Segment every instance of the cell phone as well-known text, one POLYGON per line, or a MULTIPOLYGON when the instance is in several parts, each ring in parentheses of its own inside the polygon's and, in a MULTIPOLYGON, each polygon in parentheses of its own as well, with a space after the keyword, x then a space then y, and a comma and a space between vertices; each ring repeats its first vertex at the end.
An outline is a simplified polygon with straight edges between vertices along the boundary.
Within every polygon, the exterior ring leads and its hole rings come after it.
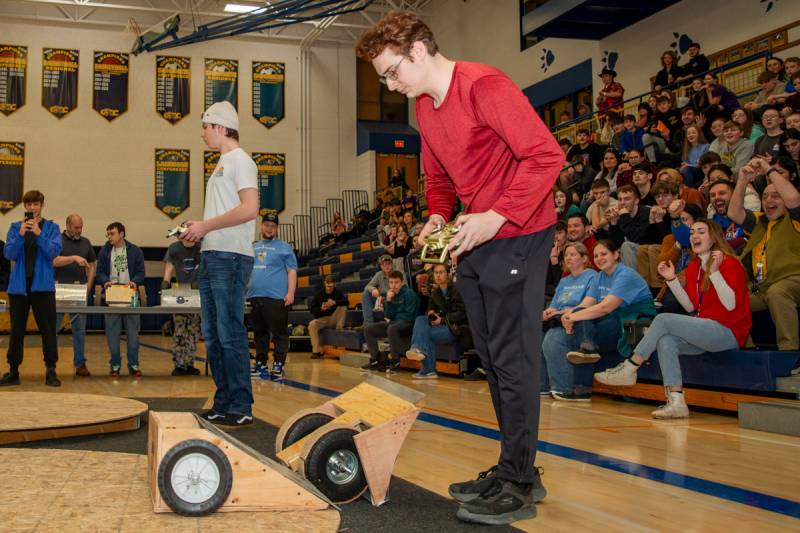
POLYGON ((25 220, 29 220, 34 218, 34 216, 33 212, 27 211, 25 211, 24 214, 24 218, 25 220))

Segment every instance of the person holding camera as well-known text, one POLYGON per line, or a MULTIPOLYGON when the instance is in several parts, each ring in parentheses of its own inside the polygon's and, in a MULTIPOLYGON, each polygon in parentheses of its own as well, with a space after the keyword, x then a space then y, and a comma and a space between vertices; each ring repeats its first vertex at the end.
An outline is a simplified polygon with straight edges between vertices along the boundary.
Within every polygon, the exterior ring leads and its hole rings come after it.
POLYGON ((408 359, 422 361, 422 369, 412 377, 418 379, 437 379, 435 349, 436 345, 453 343, 457 341, 462 349, 469 348, 471 343, 471 338, 464 339, 469 335, 469 330, 464 303, 456 286, 450 279, 448 273, 448 266, 444 264, 438 264, 433 267, 433 282, 430 287, 427 314, 417 317, 414 324, 410 349, 405 353, 408 359))
POLYGON ((3 253, 7 259, 14 262, 8 288, 11 331, 7 356, 9 371, 0 378, 0 386, 20 385, 19 368, 22 364, 28 312, 32 309, 42 340, 42 349, 46 368, 45 385, 56 387, 61 385, 55 369, 58 358, 56 332, 56 316, 55 283, 53 260, 61 253, 62 245, 59 226, 55 222, 42 218, 44 195, 38 190, 26 191, 22 199, 25 211, 24 220, 12 223, 8 231, 3 253))

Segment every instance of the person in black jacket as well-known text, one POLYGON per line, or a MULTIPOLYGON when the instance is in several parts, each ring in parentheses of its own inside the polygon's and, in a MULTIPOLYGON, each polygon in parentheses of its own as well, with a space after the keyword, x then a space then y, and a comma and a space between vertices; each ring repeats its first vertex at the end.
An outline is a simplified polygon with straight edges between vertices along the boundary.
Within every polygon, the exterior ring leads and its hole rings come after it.
POLYGON ((694 42, 689 45, 687 63, 682 66, 684 72, 683 79, 691 78, 704 73, 710 69, 710 63, 707 57, 700 53, 700 44, 695 42, 694 42))
POLYGON ((658 93, 661 89, 674 83, 684 76, 684 70, 678 64, 677 53, 673 50, 667 50, 662 55, 661 60, 662 68, 657 74, 654 81, 653 86, 654 91, 658 93))
POLYGON ((416 319, 413 329, 410 349, 405 353, 408 359, 422 361, 422 369, 412 377, 418 379, 437 379, 435 345, 440 344, 448 344, 457 342, 463 350, 470 348, 471 340, 464 303, 455 285, 449 278, 449 267, 445 264, 437 264, 433 269, 433 282, 431 286, 427 312, 416 319))
POLYGON ((320 330, 330 328, 342 329, 346 318, 347 302, 346 296, 335 287, 335 277, 329 274, 324 280, 324 289, 313 296, 309 305, 309 310, 315 318, 309 322, 308 329, 312 347, 312 359, 318 359, 322 358, 319 336, 320 330))

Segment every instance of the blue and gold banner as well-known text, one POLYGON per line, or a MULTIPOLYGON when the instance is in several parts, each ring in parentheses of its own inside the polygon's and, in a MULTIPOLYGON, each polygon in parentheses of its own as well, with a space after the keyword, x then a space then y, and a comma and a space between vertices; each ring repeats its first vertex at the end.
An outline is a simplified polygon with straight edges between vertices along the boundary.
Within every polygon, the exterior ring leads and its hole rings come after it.
POLYGON ((285 160, 285 154, 273 153, 263 153, 253 152, 252 157, 257 166, 258 178, 258 186, 260 202, 259 214, 262 216, 269 212, 281 213, 285 208, 285 173, 286 169, 285 160))
POLYGON ((155 149, 155 204, 161 212, 174 219, 189 207, 189 201, 190 151, 182 149, 155 149))
POLYGON ((43 48, 42 96, 42 105, 52 114, 60 119, 76 108, 78 104, 78 82, 79 50, 66 49, 43 48))
POLYGON ((186 57, 162 56, 156 56, 156 109, 159 114, 173 125, 190 113, 190 79, 191 59, 186 57))
POLYGON ((203 190, 205 195, 207 188, 208 182, 216 167, 219 161, 221 154, 219 151, 207 150, 204 153, 204 185, 203 190))
POLYGON ((205 105, 204 109, 208 109, 213 103, 224 101, 228 101, 238 110, 238 60, 210 59, 205 60, 205 105))
POLYGON ((18 142, 4 142, 0 141, 0 211, 3 215, 12 209, 21 202, 22 198, 24 183, 24 172, 25 144, 18 142))
POLYGON ((129 57, 128 53, 103 52, 95 51, 93 66, 94 73, 93 84, 93 109, 110 122, 128 110, 129 62, 129 57))
POLYGON ((0 45, 0 112, 7 116, 25 105, 27 62, 27 46, 0 45))
POLYGON ((253 89, 252 99, 253 105, 253 116, 262 124, 269 128, 275 125, 285 117, 285 63, 253 62, 252 67, 253 89))

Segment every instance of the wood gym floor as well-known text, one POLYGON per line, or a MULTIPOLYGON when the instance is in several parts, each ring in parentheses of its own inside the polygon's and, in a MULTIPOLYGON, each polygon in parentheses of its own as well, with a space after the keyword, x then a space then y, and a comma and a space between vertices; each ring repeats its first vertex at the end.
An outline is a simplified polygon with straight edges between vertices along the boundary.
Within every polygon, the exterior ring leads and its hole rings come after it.
MULTIPOLYGON (((740 429, 734 416, 695 412, 688 421, 656 421, 649 416, 653 405, 624 402, 601 396, 589 404, 563 403, 542 399, 538 464, 543 467, 548 497, 538 508, 538 518, 514 525, 526 531, 682 531, 693 532, 800 531, 800 439, 740 429)), ((424 392, 423 413, 403 446, 394 474, 446 497, 448 483, 470 479, 493 463, 499 452, 498 434, 486 382, 466 382, 452 378, 418 382, 411 379, 411 372, 401 371, 390 379, 424 392)), ((210 377, 171 377, 170 338, 154 335, 142 335, 140 357, 144 378, 136 381, 126 375, 115 381, 107 376, 107 351, 104 335, 87 336, 88 365, 93 374, 89 379, 73 377, 70 346, 60 347, 59 375, 63 384, 60 389, 45 388, 40 348, 26 347, 21 386, 12 390, 86 393, 125 397, 210 397, 216 389, 210 377)), ((335 359, 311 360, 308 353, 290 353, 285 382, 253 381, 254 416, 277 426, 299 409, 315 406, 359 383, 364 378, 358 369, 341 366, 335 359)), ((409 530, 424 531, 424 524, 409 525, 409 530)), ((62 337, 61 345, 71 341, 62 337)))

